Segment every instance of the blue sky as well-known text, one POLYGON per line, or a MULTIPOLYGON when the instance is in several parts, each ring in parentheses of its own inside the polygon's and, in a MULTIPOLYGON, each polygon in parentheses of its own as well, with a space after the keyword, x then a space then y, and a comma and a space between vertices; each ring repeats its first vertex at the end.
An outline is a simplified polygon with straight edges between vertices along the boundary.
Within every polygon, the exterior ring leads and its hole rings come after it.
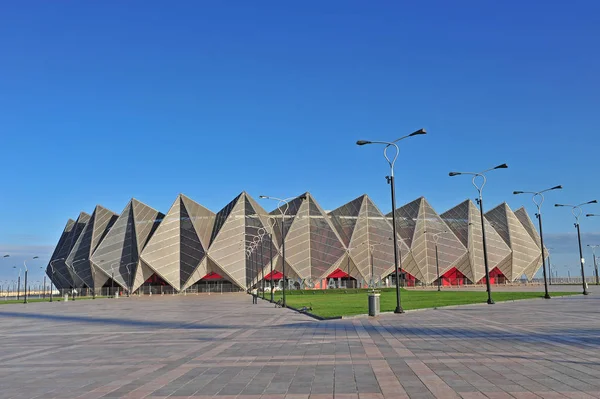
MULTIPOLYGON (((554 209, 553 202, 577 203, 600 197, 598 177, 600 54, 595 50, 600 32, 600 2, 592 1, 499 2, 464 1, 382 2, 335 1, 290 3, 277 1, 181 2, 130 1, 74 2, 4 2, 0 7, 3 21, 0 25, 0 113, 2 188, 0 195, 0 250, 14 254, 9 260, 2 259, 0 278, 26 256, 40 255, 44 266, 68 218, 101 204, 119 213, 132 196, 164 212, 180 191, 216 212, 243 189, 251 195, 293 196, 309 190, 325 209, 332 209, 366 192, 385 211, 390 211, 385 161, 378 147, 356 147, 356 139, 391 140, 424 126, 430 134, 404 141, 396 169, 398 205, 424 195, 439 213, 476 194, 467 177, 448 178, 449 170, 481 170, 506 161, 510 169, 491 172, 484 194, 487 210, 505 200, 514 210, 525 204, 533 217, 531 198, 512 196, 512 190, 534 190, 562 184, 565 190, 549 194, 544 214, 548 245, 558 247, 553 260, 558 267, 578 262, 572 217, 567 209, 554 209)), ((600 243, 600 218, 583 220, 584 243, 600 243)))

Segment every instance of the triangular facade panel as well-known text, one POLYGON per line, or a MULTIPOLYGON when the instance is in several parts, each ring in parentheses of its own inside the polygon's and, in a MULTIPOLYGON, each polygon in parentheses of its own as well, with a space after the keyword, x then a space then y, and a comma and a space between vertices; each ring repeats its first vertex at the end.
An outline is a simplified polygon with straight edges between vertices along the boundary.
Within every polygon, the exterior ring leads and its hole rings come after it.
POLYGON ((435 242, 437 234, 437 247, 439 263, 439 274, 442 275, 447 271, 455 267, 455 263, 468 251, 466 249, 452 231, 424 198, 421 198, 415 231, 411 250, 414 258, 419 267, 424 283, 432 283, 437 279, 436 246, 435 242))
POLYGON ((180 288, 187 283, 189 278, 199 265, 206 254, 206 251, 202 245, 199 238, 195 227, 192 222, 192 218, 188 212, 182 197, 182 202, 180 206, 180 213, 181 217, 180 226, 180 265, 179 269, 180 273, 180 288))
POLYGON ((66 262, 72 250, 91 216, 85 212, 81 212, 71 230, 69 236, 65 238, 63 245, 57 255, 57 261, 52 263, 55 274, 55 278, 59 279, 64 284, 64 288, 68 288, 81 286, 81 279, 77 279, 70 267, 66 262))
MULTIPOLYGON (((91 257, 91 264, 95 273, 95 279, 114 276, 114 282, 123 288, 135 290, 139 287, 137 280, 146 272, 139 270, 139 257, 141 252, 158 227, 164 215, 151 207, 135 199, 131 199, 105 236, 101 241, 91 257)), ((100 287, 100 280, 96 285, 100 287)))
POLYGON ((285 243, 285 252, 286 262, 289 263, 301 278, 311 278, 310 245, 310 228, 309 205, 308 200, 302 200, 298 207, 294 207, 295 212, 291 224, 287 227, 288 223, 286 220, 285 243))
MULTIPOLYGON (((539 251, 541 244, 540 237, 537 230, 527 212, 524 207, 522 207, 513 212, 515 215, 537 246, 539 251)), ((540 252, 540 256, 535 260, 526 268, 524 272, 529 281, 531 280, 537 272, 542 266, 542 261, 541 254, 540 252)), ((548 255, 547 248, 544 248, 544 255, 547 259, 548 255)))
MULTIPOLYGON (((408 247, 412 248, 412 241, 414 236, 420 208, 421 198, 415 200, 400 207, 395 210, 396 226, 396 232, 406 244, 408 247)), ((391 217, 392 213, 390 212, 387 216, 391 217)))
MULTIPOLYGON (((475 282, 480 281, 485 275, 483 248, 483 241, 480 210, 469 200, 469 252, 471 256, 471 265, 475 282)), ((487 219, 484 219, 486 232, 487 253, 488 255, 489 271, 501 264, 505 264, 507 258, 511 257, 512 253, 509 247, 487 219)))
POLYGON ((140 261, 136 269, 135 276, 133 280, 132 292, 134 292, 142 286, 146 280, 151 277, 155 272, 142 261, 140 261))
POLYGON ((507 204, 503 203, 486 213, 486 217, 492 224, 512 250, 512 257, 511 268, 508 274, 504 275, 512 281, 521 277, 530 266, 537 259, 540 254, 539 247, 526 230, 507 204))
POLYGON ((72 241, 70 240, 76 221, 72 219, 69 219, 63 231, 47 266, 46 273, 56 287, 60 289, 69 288, 69 284, 70 279, 57 272, 57 262, 62 262, 68 255, 67 249, 64 246, 72 241))
POLYGON ((239 195, 222 210, 217 213, 215 228, 216 230, 218 226, 218 231, 213 230, 213 236, 208 252, 210 259, 215 262, 216 266, 228 273, 232 282, 241 288, 245 288, 249 286, 250 282, 249 270, 247 268, 245 252, 246 248, 246 227, 245 204, 244 193, 239 195), (226 214, 226 219, 222 219, 226 214))
POLYGON ((150 268, 161 278, 167 283, 177 290, 181 288, 180 273, 181 235, 181 198, 178 196, 142 252, 140 257, 146 264, 150 268))
POLYGON ((331 266, 340 260, 346 252, 343 244, 326 214, 310 194, 308 198, 310 218, 309 216, 310 226, 310 239, 311 277, 316 277, 321 278, 326 277, 331 266))
POLYGON ((95 272, 90 261, 92 255, 101 241, 105 236, 117 219, 118 215, 111 211, 101 206, 97 206, 79 236, 65 262, 70 269, 76 287, 81 287, 98 288, 94 282, 95 272))
POLYGON ((368 196, 363 195, 328 213, 332 224, 335 228, 339 236, 346 247, 349 247, 358 218, 361 209, 364 201, 368 196))

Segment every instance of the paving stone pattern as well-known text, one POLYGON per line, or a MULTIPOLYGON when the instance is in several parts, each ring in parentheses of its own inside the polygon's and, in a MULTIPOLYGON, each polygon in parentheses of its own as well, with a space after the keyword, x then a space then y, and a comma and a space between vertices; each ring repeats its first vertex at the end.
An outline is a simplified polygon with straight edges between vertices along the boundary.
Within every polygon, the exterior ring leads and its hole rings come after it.
POLYGON ((410 312, 403 315, 386 314, 376 318, 359 318, 319 322, 304 315, 260 301, 256 306, 245 294, 200 295, 84 300, 65 303, 36 303, 0 306, 0 398, 237 398, 241 399, 310 398, 466 398, 600 398, 600 291, 593 295, 461 307, 410 312))

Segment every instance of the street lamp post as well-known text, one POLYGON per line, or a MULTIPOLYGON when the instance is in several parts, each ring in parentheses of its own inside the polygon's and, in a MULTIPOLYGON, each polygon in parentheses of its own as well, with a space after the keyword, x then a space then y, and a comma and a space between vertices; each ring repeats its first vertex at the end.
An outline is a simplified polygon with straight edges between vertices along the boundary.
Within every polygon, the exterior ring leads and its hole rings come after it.
POLYGON ((302 195, 298 197, 293 197, 282 199, 276 197, 261 195, 260 194, 259 198, 264 199, 269 199, 278 201, 278 209, 280 212, 282 217, 281 224, 281 237, 282 259, 282 279, 283 283, 282 302, 282 307, 286 307, 286 284, 285 277, 286 279, 285 268, 285 226, 284 226, 286 214, 289 208, 289 201, 296 198, 302 199, 306 199, 306 195, 302 195), (283 208, 283 204, 285 204, 285 208, 283 208))
POLYGON ((137 263, 138 262, 130 262, 125 265, 127 271, 128 277, 127 283, 126 283, 128 287, 127 288, 127 297, 130 297, 130 292, 132 288, 131 275, 131 271, 129 267, 131 265, 133 265, 137 263))
MULTIPOLYGON (((75 269, 75 267, 74 267, 77 262, 79 262, 87 260, 87 258, 83 258, 81 259, 75 260, 72 262, 71 269, 76 277, 80 280, 82 287, 81 287, 83 291, 83 286, 85 283, 78 274, 75 269)), ((76 292, 75 288, 72 293, 72 300, 75 301, 75 290, 76 292)), ((73 279, 74 281, 75 283, 75 279, 73 279)))
POLYGON ((424 128, 416 131, 391 142, 379 141, 372 141, 360 140, 355 143, 360 146, 370 144, 381 144, 385 145, 384 152, 384 156, 390 167, 390 175, 386 176, 387 182, 391 188, 392 216, 392 223, 394 251, 394 259, 396 283, 396 307, 393 313, 405 313, 401 306, 401 301, 399 283, 399 270, 398 247, 396 231, 396 223, 395 210, 396 212, 395 194, 394 166, 399 154, 399 148, 397 142, 412 136, 427 134, 424 128), (387 150, 392 146, 396 151, 392 160, 387 156, 387 150))
POLYGON ((583 211, 580 206, 597 203, 597 200, 593 200, 587 202, 576 205, 562 204, 555 204, 555 207, 570 207, 572 213, 576 220, 575 225, 577 231, 580 259, 581 271, 582 279, 583 295, 588 295, 587 287, 585 279, 584 263, 585 261, 583 257, 581 240, 579 219, 583 211))
POLYGON ((269 217, 269 223, 270 229, 269 227, 270 251, 270 302, 272 303, 274 302, 273 281, 273 260, 274 262, 273 253, 273 239, 274 227, 276 223, 276 222, 275 218, 271 217, 269 217))
MULTIPOLYGON (((24 261, 25 274, 24 275, 24 304, 27 304, 27 291, 28 273, 28 269, 26 263, 26 261, 24 261)), ((34 256, 32 259, 32 260, 40 258, 38 256, 34 256)))
MULTIPOLYGON (((21 273, 21 269, 19 266, 18 271, 19 269, 17 284, 17 301, 19 301, 20 295, 20 289, 21 273)), ((13 266, 14 269, 17 269, 17 266, 13 266)))
POLYGON ((546 271, 546 267, 543 236, 542 221, 541 207, 544 201, 544 197, 543 193, 553 190, 562 189, 561 185, 560 185, 537 192, 515 191, 513 193, 514 195, 523 194, 532 194, 532 199, 537 208, 536 216, 538 220, 540 235, 541 252, 542 260, 545 294, 544 298, 549 299, 551 298, 549 294, 548 287, 548 281, 546 271))
POLYGON ((260 260, 261 276, 262 298, 264 301, 265 299, 265 295, 264 288, 265 290, 264 268, 263 247, 263 240, 267 230, 261 227, 258 231, 258 232, 260 239, 260 260))
POLYGON ((51 271, 51 276, 50 281, 51 279, 50 290, 50 302, 53 302, 53 291, 52 287, 54 279, 54 275, 55 271, 53 264, 54 263, 61 260, 64 260, 64 258, 61 258, 51 261, 49 264, 51 271))
POLYGON ((485 218, 483 208, 482 191, 486 181, 484 173, 496 169, 503 169, 508 167, 507 164, 502 164, 495 167, 479 172, 450 172, 448 176, 467 175, 473 175, 472 183, 478 192, 477 204, 479 204, 482 229, 482 243, 483 249, 486 285, 488 296, 487 304, 494 304, 491 293, 491 287, 489 275, 489 268, 487 250, 485 228, 485 218), (481 178, 481 182, 479 186, 477 183, 477 177, 481 178))
POLYGON ((599 285, 600 283, 599 273, 597 264, 595 252, 596 248, 600 247, 600 245, 590 245, 588 244, 587 246, 592 248, 593 254, 594 265, 595 275, 596 285, 599 285))
POLYGON ((113 298, 115 297, 114 284, 114 265, 116 264, 120 264, 120 262, 115 262, 111 263, 111 297, 113 298))
POLYGON ((447 230, 443 230, 443 231, 436 233, 433 234, 433 236, 435 247, 436 266, 437 280, 437 289, 439 293, 441 290, 441 280, 439 267, 438 246, 439 237, 443 234, 448 232, 447 230))
POLYGON ((250 293, 251 295, 251 291, 252 279, 253 279, 252 274, 252 257, 251 259, 252 253, 252 251, 249 247, 246 251, 246 253, 247 263, 249 260, 250 264, 250 283, 247 289, 247 293, 250 293))
MULTIPOLYGON (((46 297, 46 276, 44 273, 43 284, 43 288, 42 297, 45 301, 46 297)), ((40 267, 40 269, 43 269, 43 267, 40 267)))
POLYGON ((548 282, 549 280, 549 285, 552 285, 553 271, 552 273, 551 264, 551 259, 550 250, 551 250, 555 249, 552 247, 548 247, 546 248, 548 251, 548 271, 549 275, 548 282))

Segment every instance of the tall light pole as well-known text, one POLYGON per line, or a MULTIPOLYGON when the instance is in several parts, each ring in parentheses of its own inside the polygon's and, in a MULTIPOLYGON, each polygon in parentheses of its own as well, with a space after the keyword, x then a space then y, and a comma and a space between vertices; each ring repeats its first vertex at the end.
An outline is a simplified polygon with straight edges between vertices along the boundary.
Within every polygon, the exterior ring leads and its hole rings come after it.
POLYGON ((486 281, 486 285, 488 296, 487 304, 494 304, 491 293, 491 287, 489 275, 489 266, 487 252, 485 228, 485 218, 483 208, 482 191, 487 181, 485 173, 495 169, 503 169, 508 168, 507 164, 502 164, 495 167, 479 172, 450 172, 448 176, 467 175, 473 175, 472 183, 478 192, 477 204, 479 204, 482 229, 482 242, 484 258, 484 262, 486 281), (480 178, 480 184, 477 184, 477 178, 480 178))
MULTIPOLYGON (((46 274, 44 274, 43 279, 43 288, 42 297, 45 301, 46 295, 46 274)), ((43 270, 43 266, 42 266, 39 268, 43 270)))
MULTIPOLYGON (((18 270, 19 270, 18 274, 17 287, 17 301, 19 300, 20 296, 20 289, 21 273, 21 269, 19 266, 18 270)), ((17 269, 17 266, 13 266, 14 269, 17 269)))
POLYGON ((281 237, 282 259, 282 272, 283 276, 282 278, 283 284, 282 303, 282 307, 286 307, 286 290, 285 286, 286 284, 285 277, 286 279, 285 268, 285 219, 287 212, 289 208, 289 201, 298 198, 303 200, 307 198, 304 194, 298 197, 293 197, 282 199, 276 197, 261 195, 260 194, 259 198, 264 199, 269 199, 278 201, 278 209, 280 212, 282 217, 281 224, 281 237), (285 207, 282 206, 285 204, 285 207))
MULTIPOLYGON (((27 302, 27 293, 28 275, 28 269, 26 263, 26 259, 24 262, 25 273, 24 276, 24 302, 22 303, 26 304, 27 302)), ((40 258, 38 256, 34 256, 32 259, 32 260, 40 258)))
POLYGON ((550 250, 551 250, 555 249, 552 247, 548 247, 546 248, 548 251, 548 271, 549 275, 548 282, 549 280, 549 285, 552 285, 552 280, 553 274, 551 266, 551 257, 550 250))
POLYGON ((386 176, 387 182, 391 188, 392 218, 392 223, 394 251, 394 259, 396 283, 396 307, 394 312, 399 314, 404 312, 401 306, 401 301, 399 283, 399 270, 398 247, 396 231, 396 222, 395 213, 396 209, 395 196, 394 166, 399 154, 399 148, 396 143, 409 137, 426 134, 425 129, 420 129, 410 134, 402 137, 391 142, 379 141, 372 141, 360 140, 355 143, 360 146, 370 144, 381 144, 385 145, 384 152, 384 156, 390 167, 390 175, 386 176), (392 159, 388 158, 387 151, 390 147, 394 147, 396 151, 392 159))
POLYGON ((272 217, 269 217, 269 228, 270 250, 270 302, 272 303, 274 302, 273 281, 273 260, 274 262, 273 253, 273 240, 274 228, 276 224, 276 219, 272 217))
MULTIPOLYGON (((8 258, 11 256, 8 254, 6 254, 1 257, 3 258, 8 258)), ((7 300, 8 298, 8 290, 7 292, 7 300)))
POLYGON ((114 284, 114 265, 116 264, 120 264, 120 261, 116 262, 111 263, 111 293, 113 299, 115 297, 114 284))
POLYGON ((266 229, 262 227, 258 229, 258 233, 260 238, 260 261, 261 275, 262 297, 263 301, 265 299, 264 286, 264 265, 263 260, 264 262, 263 253, 263 240, 266 233, 266 229))
MULTIPOLYGON (((84 258, 76 260, 75 260, 72 262, 71 269, 76 277, 79 279, 82 285, 82 290, 85 283, 78 274, 75 269, 75 264, 78 262, 86 261, 87 259, 88 258, 84 258)), ((75 288, 72 293, 72 299, 74 302, 75 298, 75 290, 76 292, 75 288)))
POLYGON ((50 302, 53 302, 53 292, 52 285, 54 280, 54 276, 55 270, 53 264, 54 263, 58 261, 65 260, 65 258, 59 258, 61 259, 57 259, 50 262, 49 265, 51 269, 51 273, 50 296, 50 302))
POLYGON ((247 289, 247 292, 251 294, 251 286, 253 278, 252 275, 252 261, 251 257, 252 255, 252 251, 249 247, 246 251, 246 254, 247 262, 249 261, 250 262, 251 280, 250 284, 247 289))
POLYGON ((574 224, 577 230, 579 250, 582 280, 583 291, 583 295, 588 295, 587 287, 585 279, 584 264, 585 261, 583 257, 581 240, 579 219, 583 211, 582 212, 581 206, 589 204, 597 203, 597 200, 594 200, 576 205, 562 204, 555 204, 555 207, 571 207, 571 212, 575 218, 576 222, 574 224))
POLYGON ((596 285, 598 285, 600 284, 600 280, 599 275, 595 252, 596 248, 600 247, 600 245, 590 245, 588 244, 587 246, 592 248, 593 254, 594 265, 595 273, 596 285))
POLYGON ((449 232, 446 230, 444 230, 437 233, 434 233, 433 236, 435 247, 436 267, 438 287, 437 288, 438 292, 442 291, 441 290, 441 280, 439 267, 438 246, 439 237, 443 234, 449 232))
POLYGON ((541 207, 544 201, 544 193, 553 190, 562 189, 562 185, 560 185, 540 191, 536 192, 518 191, 513 192, 514 195, 525 194, 532 194, 532 199, 537 208, 536 216, 538 220, 540 235, 541 251, 543 271, 545 294, 544 298, 549 299, 551 298, 549 294, 548 287, 548 282, 547 278, 545 257, 543 236, 542 221, 541 207))
POLYGON ((130 262, 125 265, 128 274, 127 289, 127 297, 130 297, 130 292, 132 287, 131 276, 131 272, 129 266, 132 265, 137 264, 137 262, 130 262))
MULTIPOLYGON (((595 251, 594 254, 594 263, 596 278, 596 285, 598 285, 600 284, 599 273, 595 257, 595 251)), ((600 217, 600 214, 586 214, 586 217, 600 217)))

